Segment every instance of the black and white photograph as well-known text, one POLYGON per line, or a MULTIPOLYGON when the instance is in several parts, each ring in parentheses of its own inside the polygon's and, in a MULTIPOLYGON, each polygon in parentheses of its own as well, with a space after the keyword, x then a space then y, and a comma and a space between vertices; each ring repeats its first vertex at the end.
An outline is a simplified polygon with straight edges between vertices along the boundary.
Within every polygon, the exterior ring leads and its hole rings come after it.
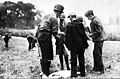
POLYGON ((94 79, 106 79, 104 78, 113 79, 120 79, 120 0, 0 0, 0 79, 94 79))

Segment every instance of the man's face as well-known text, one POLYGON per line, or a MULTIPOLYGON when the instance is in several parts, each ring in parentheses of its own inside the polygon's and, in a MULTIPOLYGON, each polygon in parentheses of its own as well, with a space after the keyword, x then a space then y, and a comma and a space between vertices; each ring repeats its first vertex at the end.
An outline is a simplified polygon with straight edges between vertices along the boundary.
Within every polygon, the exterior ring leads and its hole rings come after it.
POLYGON ((76 18, 73 16, 71 16, 69 17, 70 21, 72 21, 76 18))
POLYGON ((73 21, 73 19, 74 18, 70 17, 70 21, 73 21))
POLYGON ((89 18, 87 19, 92 20, 92 16, 91 15, 86 17, 89 18))
POLYGON ((60 16, 61 12, 54 10, 54 12, 58 18, 60 16))

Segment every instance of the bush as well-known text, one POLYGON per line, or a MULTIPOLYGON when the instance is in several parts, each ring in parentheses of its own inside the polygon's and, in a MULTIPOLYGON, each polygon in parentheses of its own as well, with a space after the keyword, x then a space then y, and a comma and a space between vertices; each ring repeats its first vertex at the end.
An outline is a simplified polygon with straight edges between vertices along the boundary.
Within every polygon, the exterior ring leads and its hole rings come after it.
POLYGON ((120 41, 120 33, 107 33, 106 36, 106 40, 109 41, 120 41))
POLYGON ((9 33, 13 36, 22 37, 26 37, 31 34, 31 35, 35 35, 34 34, 31 30, 24 30, 12 29, 0 29, 0 35, 4 36, 6 34, 4 33, 9 33))
MULTIPOLYGON (((13 29, 7 28, 9 29, 4 28, 6 29, 0 28, 0 35, 5 35, 5 33, 11 33, 12 36, 22 37, 26 37, 31 34, 32 35, 34 35, 34 31, 33 30, 29 30, 17 29, 13 29)), ((106 41, 120 41, 120 33, 107 33, 106 36, 106 41)))

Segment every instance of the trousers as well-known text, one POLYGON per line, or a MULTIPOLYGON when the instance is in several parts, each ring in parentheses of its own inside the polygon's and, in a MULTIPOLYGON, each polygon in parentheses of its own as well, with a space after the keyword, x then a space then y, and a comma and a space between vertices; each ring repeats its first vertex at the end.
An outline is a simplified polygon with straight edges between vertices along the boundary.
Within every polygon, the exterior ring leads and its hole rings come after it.
POLYGON ((93 55, 94 61, 94 66, 93 70, 102 71, 104 70, 104 67, 102 59, 102 51, 103 45, 103 41, 99 42, 95 42, 94 45, 93 55))
POLYGON ((77 75, 77 58, 78 58, 80 70, 78 71, 80 71, 82 76, 85 76, 85 60, 84 55, 85 49, 81 48, 77 49, 72 49, 71 52, 71 77, 76 77, 77 75))

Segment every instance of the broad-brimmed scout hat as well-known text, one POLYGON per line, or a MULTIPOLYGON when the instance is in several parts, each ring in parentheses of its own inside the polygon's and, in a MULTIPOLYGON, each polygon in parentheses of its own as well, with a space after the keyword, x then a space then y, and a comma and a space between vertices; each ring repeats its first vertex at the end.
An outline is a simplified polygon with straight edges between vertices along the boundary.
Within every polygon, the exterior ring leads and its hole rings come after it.
POLYGON ((54 6, 54 11, 63 12, 64 8, 62 5, 58 4, 54 6))

